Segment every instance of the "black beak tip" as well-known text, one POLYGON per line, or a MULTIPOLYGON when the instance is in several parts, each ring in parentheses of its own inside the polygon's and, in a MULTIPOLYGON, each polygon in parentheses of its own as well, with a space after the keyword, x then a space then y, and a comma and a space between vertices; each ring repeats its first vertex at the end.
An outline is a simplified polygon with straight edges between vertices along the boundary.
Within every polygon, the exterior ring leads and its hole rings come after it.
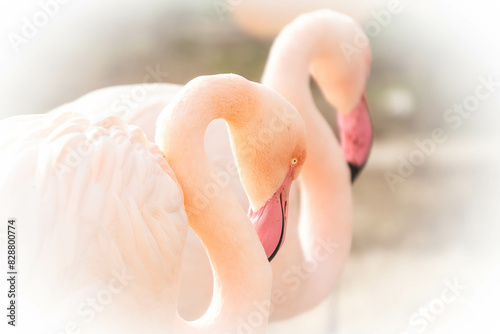
POLYGON ((271 262, 274 258, 277 253, 278 252, 274 252, 268 259, 269 262, 271 262))
POLYGON ((355 180, 361 171, 363 167, 364 166, 358 166, 354 164, 349 162, 348 164, 349 166, 351 177, 351 183, 354 183, 355 180))

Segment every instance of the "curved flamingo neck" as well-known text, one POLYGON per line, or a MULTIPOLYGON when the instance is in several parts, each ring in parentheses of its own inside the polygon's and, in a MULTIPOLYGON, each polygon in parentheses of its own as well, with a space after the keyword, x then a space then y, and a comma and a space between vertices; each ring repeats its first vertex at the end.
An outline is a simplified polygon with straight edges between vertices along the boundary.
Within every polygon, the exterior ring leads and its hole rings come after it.
MULTIPOLYGON (((225 119, 231 131, 237 131, 251 120, 245 118, 246 108, 255 108, 255 102, 249 96, 243 81, 233 76, 229 79, 222 75, 216 77, 196 79, 194 84, 187 86, 163 111, 158 120, 156 141, 164 153, 184 192, 184 201, 189 223, 202 242, 208 254, 214 273, 214 292, 212 302, 207 312, 199 319, 190 323, 180 322, 188 332, 192 331, 213 330, 235 332, 238 325, 238 319, 255 311, 255 302, 269 301, 271 286, 271 272, 265 253, 249 219, 228 186, 221 186, 216 177, 216 170, 209 162, 204 149, 204 134, 210 122, 218 118, 225 119)), ((267 317, 258 330, 264 330, 267 324, 267 317)))
MULTIPOLYGON (((326 10, 323 10, 303 15, 287 26, 277 38, 271 50, 262 81, 266 85, 274 88, 284 96, 301 111, 301 106, 309 109, 316 108, 310 90, 309 84, 310 76, 314 77, 328 102, 339 110, 337 116, 344 159, 354 168, 359 171, 367 159, 371 147, 372 131, 366 98, 364 93, 371 62, 371 52, 368 44, 353 54, 347 54, 342 50, 342 45, 351 45, 356 38, 363 34, 356 23, 346 16, 341 14, 326 10)), ((307 118, 317 117, 301 113, 307 124, 307 118)))
MULTIPOLYGON (((316 60, 331 50, 326 33, 318 30, 318 26, 314 24, 298 27, 292 23, 282 32, 273 45, 262 80, 263 84, 274 89, 291 102, 298 110, 306 124, 308 155, 299 178, 301 188, 300 220, 298 226, 289 226, 289 235, 293 232, 303 249, 287 247, 287 252, 282 251, 275 261, 286 263, 284 270, 290 270, 290 264, 301 264, 310 260, 315 261, 319 264, 315 270, 307 274, 308 278, 302 282, 290 298, 290 308, 295 307, 297 312, 318 304, 334 287, 349 253, 352 233, 352 198, 348 166, 345 161, 344 154, 332 130, 316 106, 309 86, 310 70, 316 60), (317 260, 318 248, 323 257, 317 260)), ((321 86, 323 81, 319 81, 322 90, 336 88, 321 86)), ((282 285, 280 281, 274 280, 274 287, 282 285)), ((322 70, 316 63, 316 70, 322 70)))

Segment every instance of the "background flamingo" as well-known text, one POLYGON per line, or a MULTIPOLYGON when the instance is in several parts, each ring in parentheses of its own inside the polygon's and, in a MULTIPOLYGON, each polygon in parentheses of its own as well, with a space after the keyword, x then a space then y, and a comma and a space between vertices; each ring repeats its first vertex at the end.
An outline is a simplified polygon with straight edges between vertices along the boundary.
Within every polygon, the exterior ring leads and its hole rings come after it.
POLYGON ((372 140, 372 133, 365 93, 365 87, 370 69, 371 57, 370 46, 366 47, 349 60, 341 50, 341 45, 352 40, 356 34, 361 33, 358 24, 348 16, 329 10, 322 10, 301 15, 285 28, 276 39, 271 49, 262 80, 263 84, 274 89, 290 101, 299 111, 306 125, 309 154, 300 178, 300 213, 296 216, 291 215, 287 243, 273 264, 273 288, 282 291, 289 291, 288 302, 276 308, 275 319, 294 316, 317 305, 330 295, 338 283, 338 279, 349 254, 352 231, 352 198, 350 180, 354 180, 367 160, 372 140), (309 86, 310 74, 315 79, 326 98, 337 109, 341 148, 329 125, 316 107, 309 86), (287 273, 298 266, 307 274, 301 282, 290 283, 287 273), (325 244, 337 244, 335 248, 329 248, 325 244), (320 254, 320 250, 326 251, 328 255, 320 254))
MULTIPOLYGON (((380 8, 387 5, 387 1, 377 0, 359 0, 355 2, 343 0, 314 0, 306 1, 294 0, 290 1, 278 0, 272 2, 268 2, 264 0, 256 0, 254 1, 243 1, 236 6, 232 7, 227 11, 232 15, 239 26, 248 33, 256 37, 265 38, 274 37, 281 31, 283 27, 291 22, 301 14, 317 10, 325 9, 329 9, 341 12, 353 18, 360 23, 364 22, 380 8)), ((222 8, 221 12, 225 11, 222 8)))
MULTIPOLYGON (((141 130, 113 116, 94 117, 62 108, 47 114, 9 118, 0 122, 3 137, 0 147, 1 159, 12 162, 0 177, 2 211, 19 213, 19 235, 23 236, 19 267, 24 296, 40 306, 45 313, 58 316, 59 326, 73 321, 82 301, 100 293, 113 278, 113 270, 126 271, 132 280, 92 321, 77 324, 86 333, 135 333, 140 330, 150 333, 206 333, 235 332, 240 324, 239 317, 246 317, 255 311, 255 301, 270 300, 271 273, 266 253, 262 246, 278 248, 279 244, 271 245, 272 233, 281 234, 286 223, 288 192, 292 179, 297 177, 305 158, 305 131, 303 122, 295 109, 277 93, 235 75, 199 77, 190 82, 160 115, 156 140, 158 146, 148 141, 141 130), (201 206, 195 196, 211 182, 210 175, 214 170, 205 156, 203 145, 204 130, 212 120, 220 117, 227 121, 242 181, 255 209, 262 213, 254 221, 268 236, 257 235, 245 212, 227 188, 210 195, 208 205, 201 206), (177 313, 181 261, 188 223, 195 230, 207 250, 215 275, 214 299, 207 313, 194 323, 186 323, 177 313), (284 129, 267 142, 260 142, 255 128, 267 124, 277 116, 284 129), (282 201, 273 200, 277 195, 282 201), (72 155, 76 150, 80 157, 72 155)), ((252 330, 261 333, 265 331, 267 320, 266 315, 252 330)))

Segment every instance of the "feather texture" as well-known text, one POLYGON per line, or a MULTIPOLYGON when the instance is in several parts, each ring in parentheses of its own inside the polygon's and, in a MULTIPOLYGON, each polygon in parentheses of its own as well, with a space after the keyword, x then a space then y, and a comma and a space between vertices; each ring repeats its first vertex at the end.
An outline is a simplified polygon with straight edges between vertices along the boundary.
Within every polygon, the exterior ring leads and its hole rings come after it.
POLYGON ((3 163, 0 175, 0 199, 2 216, 15 216, 18 221, 18 236, 21 243, 19 269, 23 293, 36 303, 53 303, 52 307, 69 306, 75 313, 79 299, 67 300, 68 293, 96 291, 103 289, 116 274, 125 269, 133 282, 120 294, 112 297, 122 302, 112 305, 123 307, 139 307, 145 317, 151 309, 155 313, 173 308, 171 300, 177 300, 180 267, 187 230, 187 222, 182 192, 160 149, 154 144, 148 141, 140 128, 127 124, 117 116, 101 117, 68 111, 68 105, 49 114, 15 117, 1 121, 0 159, 3 163))

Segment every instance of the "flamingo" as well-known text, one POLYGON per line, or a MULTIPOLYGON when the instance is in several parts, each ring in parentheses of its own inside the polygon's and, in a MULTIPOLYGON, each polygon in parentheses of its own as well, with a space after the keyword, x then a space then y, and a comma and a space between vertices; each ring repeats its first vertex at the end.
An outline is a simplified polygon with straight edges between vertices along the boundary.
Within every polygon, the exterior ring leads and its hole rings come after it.
POLYGON ((368 159, 372 141, 372 130, 365 90, 371 62, 371 51, 368 45, 349 57, 342 52, 342 43, 352 43, 353 38, 361 34, 368 40, 357 23, 348 16, 331 10, 320 10, 301 15, 284 28, 273 43, 262 79, 263 84, 277 91, 295 106, 305 121, 307 133, 308 159, 304 164, 298 186, 291 190, 291 206, 295 205, 295 191, 300 193, 300 213, 290 212, 290 220, 286 243, 272 264, 273 274, 273 290, 288 291, 287 302, 276 306, 272 319, 288 318, 310 309, 317 305, 333 292, 349 253, 352 234, 352 201, 351 184, 359 174, 368 159), (310 74, 315 79, 328 102, 337 109, 340 145, 328 124, 315 105, 309 85, 310 74), (290 283, 289 271, 299 266, 303 276, 297 275, 301 280, 290 283), (336 245, 327 256, 319 254, 320 249, 326 250, 325 240, 336 245))
MULTIPOLYGON (((352 232, 352 193, 351 184, 359 174, 368 158, 372 140, 372 132, 365 92, 365 88, 371 65, 371 52, 369 44, 346 57, 340 47, 343 42, 351 44, 355 38, 367 38, 357 23, 346 15, 330 10, 318 10, 298 17, 278 35, 271 49, 261 82, 281 94, 295 106, 304 120, 307 130, 308 159, 305 163, 299 181, 290 191, 290 207, 286 241, 271 263, 273 274, 273 290, 277 296, 273 303, 270 321, 285 319, 309 310, 327 298, 334 290, 350 251, 352 232), (341 144, 339 144, 328 124, 315 105, 309 85, 310 74, 315 79, 326 98, 337 110, 341 144)), ((154 125, 162 108, 175 98, 183 85, 158 84, 148 90, 148 95, 141 102, 127 108, 113 108, 113 104, 134 90, 134 86, 113 87, 92 93, 64 107, 107 114, 112 113, 114 109, 123 109, 122 118, 142 128, 150 139, 155 137, 154 125)), ((209 307, 213 294, 213 278, 210 262, 201 243, 193 232, 189 231, 183 259, 179 312, 187 319, 197 319, 209 307)), ((210 124, 205 135, 207 156, 219 171, 225 172, 234 159, 224 120, 216 120, 210 124)), ((250 206, 237 174, 227 173, 231 178, 226 182, 244 208, 250 206)))
MULTIPOLYGON (((280 246, 286 228, 288 193, 292 180, 297 178, 305 159, 305 125, 294 107, 274 91, 235 75, 217 75, 196 78, 188 83, 159 115, 156 131, 156 144, 148 141, 141 129, 126 123, 117 116, 95 116, 72 111, 67 106, 46 114, 13 117, 0 121, 0 154, 4 163, 0 179, 1 214, 17 215, 21 274, 19 285, 32 302, 42 306, 42 311, 57 316, 58 323, 76 330, 94 333, 136 333, 140 331, 151 333, 234 333, 241 329, 242 322, 256 312, 256 303, 269 301, 271 290, 271 270, 268 260, 280 246), (214 297, 207 312, 195 322, 186 322, 177 314, 181 264, 188 224, 196 232, 208 254, 214 274, 214 297), (203 137, 209 122, 222 117, 227 123, 239 174, 252 206, 251 220, 227 186, 208 193, 215 169, 209 162, 203 147, 203 137), (95 303, 107 296, 90 322, 77 318, 85 312, 85 303, 95 303), (276 124, 281 125, 268 141, 259 140, 259 130, 276 124), (206 196, 206 205, 199 201, 200 196, 206 196)), ((254 333, 264 333, 268 314, 260 312, 259 322, 250 321, 254 333)))
POLYGON ((336 0, 311 0, 307 1, 287 0, 275 0, 271 2, 263 0, 256 0, 252 1, 233 1, 222 7, 213 6, 222 18, 227 14, 232 16, 239 27, 247 33, 260 38, 265 38, 274 37, 279 34, 283 27, 291 22, 301 14, 328 8, 329 9, 341 12, 355 19, 357 22, 362 23, 371 18, 376 21, 382 15, 386 15, 391 15, 388 10, 382 8, 392 6, 401 7, 401 4, 392 4, 388 5, 387 1, 381 0, 360 0, 356 1, 336 0))

